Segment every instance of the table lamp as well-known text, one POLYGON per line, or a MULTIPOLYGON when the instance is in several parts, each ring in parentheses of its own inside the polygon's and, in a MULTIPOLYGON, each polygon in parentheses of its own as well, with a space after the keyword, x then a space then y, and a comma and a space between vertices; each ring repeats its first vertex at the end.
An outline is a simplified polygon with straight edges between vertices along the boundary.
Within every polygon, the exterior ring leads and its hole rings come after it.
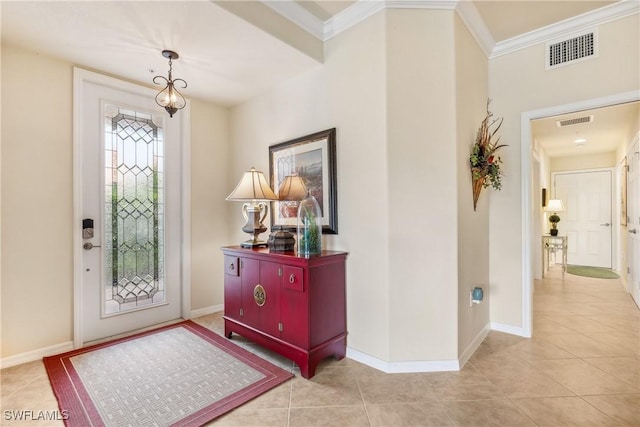
POLYGON ((551 224, 550 235, 554 236, 558 236, 557 224, 560 220, 560 218, 557 214, 557 212, 564 212, 565 208, 562 200, 558 199, 550 199, 545 209, 546 212, 553 212, 548 219, 551 224))
POLYGON ((284 178, 278 190, 278 198, 281 202, 285 202, 285 204, 294 206, 297 214, 297 206, 299 201, 305 198, 307 193, 307 189, 302 178, 296 175, 289 175, 284 178))
MULTIPOLYGON (((280 202, 280 209, 278 214, 285 218, 296 217, 299 201, 305 198, 307 191, 306 187, 302 178, 296 175, 287 175, 283 180, 278 190, 278 198, 280 202)), ((294 234, 280 226, 279 231, 275 225, 269 238, 269 248, 273 251, 289 251, 294 249, 295 241, 294 234)))
POLYGON ((252 167, 250 171, 244 173, 240 181, 236 187, 226 199, 230 201, 244 201, 242 209, 242 213, 247 223, 241 229, 254 237, 242 243, 240 247, 250 248, 267 246, 267 242, 259 240, 259 235, 268 229, 262 224, 268 212, 268 206, 267 202, 273 200, 278 200, 278 198, 271 189, 263 173, 252 167))

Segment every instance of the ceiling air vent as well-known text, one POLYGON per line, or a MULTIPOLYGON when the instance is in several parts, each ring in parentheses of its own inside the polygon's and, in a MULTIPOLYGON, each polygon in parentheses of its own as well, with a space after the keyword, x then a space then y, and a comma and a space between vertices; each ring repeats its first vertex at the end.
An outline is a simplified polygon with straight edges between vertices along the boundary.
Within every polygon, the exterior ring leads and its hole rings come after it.
POLYGON ((593 122, 594 118, 593 114, 588 116, 586 116, 569 119, 563 120, 558 120, 556 121, 557 127, 564 127, 579 124, 585 123, 589 123, 593 122))
POLYGON ((591 31, 583 34, 559 41, 554 41, 546 43, 546 68, 547 70, 597 57, 598 53, 597 31, 591 31))

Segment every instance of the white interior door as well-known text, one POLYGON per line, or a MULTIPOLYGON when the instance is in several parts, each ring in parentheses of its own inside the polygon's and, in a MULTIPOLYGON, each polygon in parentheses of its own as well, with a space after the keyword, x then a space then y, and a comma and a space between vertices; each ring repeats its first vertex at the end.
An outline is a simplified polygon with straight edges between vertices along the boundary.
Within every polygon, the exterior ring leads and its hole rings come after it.
POLYGON ((181 238, 181 153, 180 114, 171 118, 155 104, 153 94, 147 89, 79 70, 76 76, 76 101, 81 113, 77 115, 76 159, 82 164, 76 167, 77 197, 82 219, 82 242, 76 276, 81 282, 76 315, 81 324, 82 342, 87 342, 179 318, 181 314, 180 246, 181 238), (77 75, 90 75, 96 79, 82 79, 77 75))
POLYGON ((599 170, 594 171, 558 173, 554 174, 554 198, 563 201, 566 211, 558 213, 562 221, 558 224, 559 234, 568 236, 567 264, 612 268, 612 170, 599 170))
POLYGON ((628 274, 627 278, 630 291, 636 303, 640 306, 640 163, 640 147, 637 139, 635 143, 627 157, 629 168, 628 172, 627 199, 627 270, 628 274))

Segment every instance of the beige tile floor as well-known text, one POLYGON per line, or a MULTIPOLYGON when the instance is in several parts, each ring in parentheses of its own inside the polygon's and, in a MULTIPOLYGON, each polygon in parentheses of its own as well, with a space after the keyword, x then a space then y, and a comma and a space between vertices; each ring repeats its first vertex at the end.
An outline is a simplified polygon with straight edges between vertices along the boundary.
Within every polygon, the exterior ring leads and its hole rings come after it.
MULTIPOLYGON (((294 364, 234 335, 234 342, 296 373, 296 377, 209 424, 213 426, 539 426, 640 426, 640 312, 618 280, 600 280, 567 275, 562 279, 559 266, 554 266, 544 280, 535 283, 534 302, 534 338, 527 339, 492 331, 460 372, 404 374, 386 374, 351 360, 325 360, 311 380, 302 379, 294 364)), ((7 422, 4 411, 24 409, 55 410, 57 406, 41 361, 1 370, 2 425, 57 425, 51 422, 7 422)), ((222 334, 223 324, 219 313, 194 319, 199 323, 222 334)))

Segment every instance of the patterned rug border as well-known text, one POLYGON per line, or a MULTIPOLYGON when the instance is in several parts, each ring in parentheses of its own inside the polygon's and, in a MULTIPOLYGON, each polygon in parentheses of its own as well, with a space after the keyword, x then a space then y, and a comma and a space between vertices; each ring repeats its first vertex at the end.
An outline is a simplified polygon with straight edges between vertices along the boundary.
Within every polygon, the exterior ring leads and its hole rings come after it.
POLYGON ((293 374, 282 369, 227 340, 214 332, 189 320, 123 338, 74 350, 59 355, 44 357, 43 361, 52 387, 61 411, 66 411, 69 416, 64 422, 67 427, 105 426, 95 406, 70 360, 71 357, 116 345, 161 332, 177 328, 184 328, 263 374, 264 378, 237 392, 206 407, 172 425, 175 426, 187 426, 202 425, 239 406, 293 377, 293 374))

